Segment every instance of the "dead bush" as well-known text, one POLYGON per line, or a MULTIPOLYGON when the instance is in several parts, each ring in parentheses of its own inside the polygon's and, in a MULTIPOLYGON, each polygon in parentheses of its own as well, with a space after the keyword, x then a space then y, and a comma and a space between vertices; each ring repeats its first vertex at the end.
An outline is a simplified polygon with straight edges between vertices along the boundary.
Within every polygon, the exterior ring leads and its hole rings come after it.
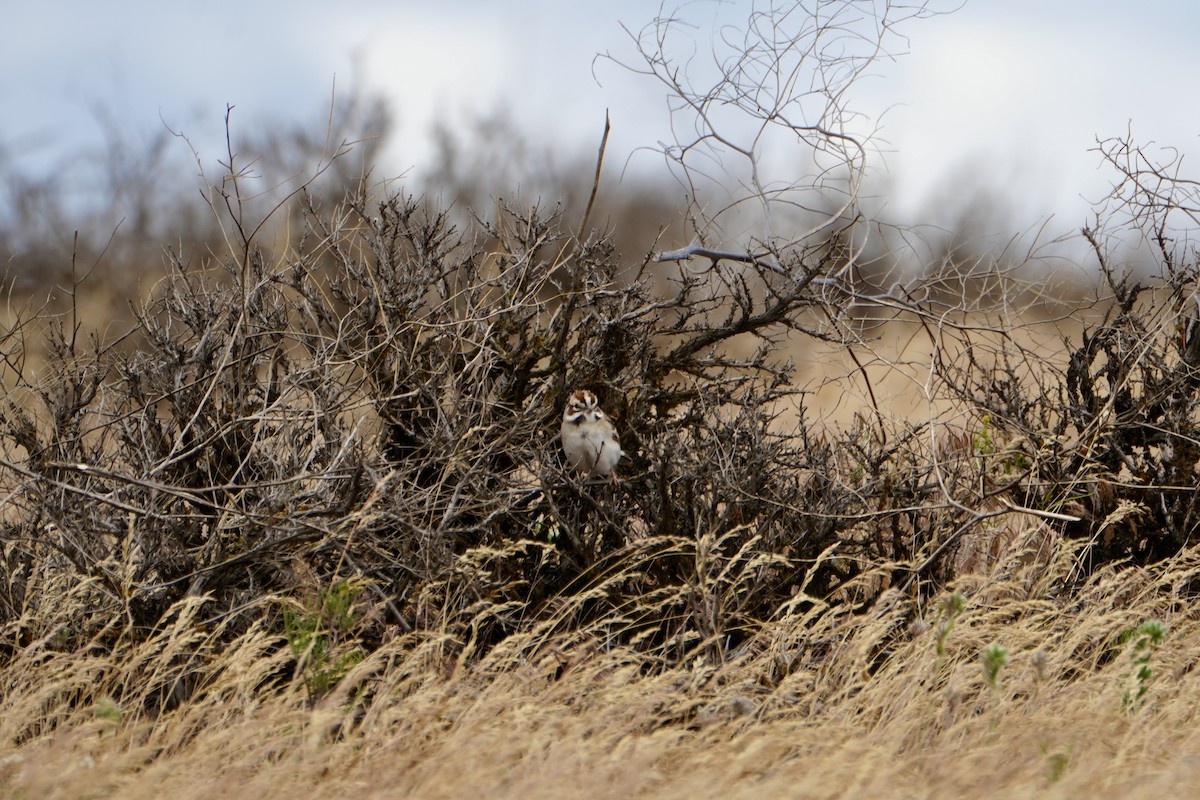
POLYGON ((204 596, 212 619, 241 618, 231 635, 259 619, 264 596, 312 596, 350 580, 356 587, 350 637, 368 645, 401 630, 442 630, 466 648, 493 642, 571 606, 572 626, 615 614, 628 621, 611 632, 680 657, 698 646, 728 648, 794 598, 832 596, 864 574, 913 556, 940 521, 917 430, 862 423, 840 441, 814 432, 777 342, 786 331, 829 337, 837 331, 807 322, 821 302, 811 282, 830 267, 831 248, 815 249, 786 272, 756 264, 672 271, 648 258, 625 272, 603 235, 578 240, 542 209, 505 209, 481 230, 457 231, 442 210, 403 194, 373 199, 362 189, 336 205, 305 204, 306 229, 286 257, 269 264, 249 237, 221 264, 195 271, 176 259, 120 348, 79 342, 70 328, 55 331, 48 371, 19 377, 2 416, 9 493, 3 595, 8 644, 17 649, 54 631, 60 644, 77 646, 93 637, 144 636, 182 598, 204 596), (556 438, 564 398, 576 386, 593 389, 616 418, 627 458, 617 487, 582 480, 567 469, 556 438), (53 609, 41 591, 78 584, 77 601, 53 609))

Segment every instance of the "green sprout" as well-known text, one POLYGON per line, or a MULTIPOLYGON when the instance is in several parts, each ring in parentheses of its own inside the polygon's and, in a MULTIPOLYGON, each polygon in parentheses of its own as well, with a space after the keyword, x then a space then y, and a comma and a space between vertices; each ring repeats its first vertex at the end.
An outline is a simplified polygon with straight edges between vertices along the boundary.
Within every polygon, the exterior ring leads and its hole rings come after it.
POLYGON ((303 665, 306 685, 311 695, 322 696, 364 658, 364 652, 356 646, 348 650, 338 646, 344 644, 362 617, 355 606, 363 587, 347 581, 338 581, 329 588, 320 592, 299 611, 287 606, 283 610, 284 630, 293 653, 299 663, 303 665))
POLYGON ((1136 711, 1141 707, 1154 675, 1150 662, 1154 653, 1164 640, 1166 633, 1165 626, 1157 620, 1145 621, 1136 628, 1122 634, 1122 641, 1133 643, 1130 657, 1132 672, 1132 685, 1126 688, 1122 697, 1123 710, 1130 712, 1136 711))
POLYGON ((984 649, 981 656, 985 680, 993 692, 997 691, 1000 671, 1009 663, 1009 653, 1007 648, 997 643, 992 643, 984 649))
POLYGON ((942 601, 938 621, 935 628, 936 634, 936 647, 938 656, 944 656, 946 642, 955 624, 956 620, 965 609, 965 597, 959 592, 955 592, 942 601))

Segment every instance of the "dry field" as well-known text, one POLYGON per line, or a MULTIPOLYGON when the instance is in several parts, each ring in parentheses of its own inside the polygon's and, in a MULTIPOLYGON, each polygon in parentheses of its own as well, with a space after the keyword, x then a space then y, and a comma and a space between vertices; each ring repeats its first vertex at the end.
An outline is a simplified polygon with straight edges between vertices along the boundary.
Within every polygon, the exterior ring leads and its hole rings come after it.
POLYGON ((478 663, 464 666, 437 636, 401 636, 363 661, 332 694, 311 706, 298 680, 264 693, 286 662, 261 629, 240 636, 207 667, 203 688, 185 705, 153 718, 137 713, 139 702, 168 686, 178 664, 207 655, 217 633, 192 624, 204 612, 200 602, 178 608, 174 624, 150 641, 102 656, 81 650, 57 654, 32 646, 4 671, 0 784, 6 797, 111 797, 657 797, 1160 797, 1196 783, 1198 685, 1191 674, 1200 655, 1200 625, 1184 593, 1200 576, 1200 559, 1191 552, 1151 569, 1104 569, 1069 597, 1059 591, 1077 565, 1077 550, 1061 543, 1024 567, 1011 558, 989 573, 960 580, 964 606, 956 617, 946 594, 917 609, 902 593, 886 592, 861 616, 833 607, 781 614, 722 664, 701 659, 664 669, 631 652, 543 632, 507 642, 478 663), (1151 619, 1166 628, 1161 644, 1139 646, 1124 634, 1151 619), (986 670, 982 654, 993 643, 1007 648, 1007 663, 986 670), (120 705, 102 698, 119 687, 126 698, 120 705))

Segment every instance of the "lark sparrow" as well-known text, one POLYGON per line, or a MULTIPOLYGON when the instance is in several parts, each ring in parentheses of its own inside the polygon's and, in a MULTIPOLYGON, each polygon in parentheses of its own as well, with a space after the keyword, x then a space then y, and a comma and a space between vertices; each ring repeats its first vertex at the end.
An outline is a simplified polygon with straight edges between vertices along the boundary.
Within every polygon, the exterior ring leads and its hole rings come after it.
POLYGON ((561 428, 561 441, 570 466, 591 476, 610 476, 616 481, 615 468, 622 454, 614 426, 599 406, 595 394, 587 390, 577 390, 570 395, 564 413, 561 428))

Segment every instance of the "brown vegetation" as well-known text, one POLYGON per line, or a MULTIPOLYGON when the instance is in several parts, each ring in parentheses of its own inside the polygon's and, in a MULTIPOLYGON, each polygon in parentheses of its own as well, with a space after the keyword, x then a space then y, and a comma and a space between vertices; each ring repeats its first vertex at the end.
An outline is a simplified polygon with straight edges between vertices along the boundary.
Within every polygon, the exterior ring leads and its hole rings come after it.
POLYGON ((281 196, 258 195, 231 139, 223 174, 207 186, 211 258, 168 250, 167 274, 135 306, 129 330, 115 333, 88 318, 86 270, 74 270, 64 312, 12 314, 0 342, 6 395, 0 406, 0 788, 14 796, 402 795, 407 796, 782 796, 1155 795, 1193 779, 1191 667, 1200 651, 1195 618, 1200 322, 1195 254, 1173 240, 1191 206, 1191 187, 1120 141, 1102 147, 1120 177, 1107 227, 1087 231, 1101 276, 1095 298, 1064 311, 1041 295, 1025 264, 957 260, 953 247, 901 286, 899 256, 869 250, 853 195, 812 235, 731 245, 703 239, 725 223, 689 197, 695 241, 672 253, 624 251, 580 209, 498 202, 473 215, 371 184, 368 170, 343 168, 351 149, 326 136, 313 180, 287 184, 281 196), (616 419, 626 459, 617 486, 572 474, 555 439, 564 399, 578 387, 592 389, 616 419), (1138 283, 1109 246, 1131 230, 1155 243, 1160 274, 1138 283))
POLYGON ((355 192, 325 212, 307 201, 303 235, 271 264, 249 239, 209 272, 176 264, 121 343, 87 342, 56 320, 31 320, 8 337, 10 394, 3 414, 6 537, 3 559, 5 786, 46 797, 98 786, 124 794, 334 791, 364 782, 422 796, 453 796, 481 786, 500 796, 584 788, 591 795, 783 791, 884 796, 900 792, 1091 791, 1102 764, 1107 788, 1130 787, 1150 768, 1178 777, 1186 764, 1148 746, 1166 724, 1183 736, 1189 722, 1190 598, 1196 575, 1183 482, 1198 461, 1187 447, 1196 391, 1185 343, 1162 328, 1160 307, 1116 281, 1118 303, 1050 360, 1038 337, 973 319, 935 327, 917 307, 914 328, 928 347, 923 394, 941 409, 925 420, 892 414, 866 366, 843 376, 865 388, 862 409, 844 426, 814 421, 775 342, 783 332, 814 336, 903 376, 905 362, 810 314, 810 296, 765 270, 734 282, 716 270, 664 281, 650 260, 624 271, 604 238, 575 239, 536 210, 506 210, 479 235, 459 233, 427 202, 355 192), (579 384, 605 394, 632 457, 620 488, 578 482, 566 469, 553 435, 565 392, 579 384), (40 324, 50 337, 44 367, 25 370, 18 344, 40 324), (1129 633, 1152 619, 1166 623, 1169 639, 1139 646, 1129 633), (1007 649, 990 673, 979 659, 992 642, 1007 649), (1118 373, 1115 341, 1139 355, 1118 373))

